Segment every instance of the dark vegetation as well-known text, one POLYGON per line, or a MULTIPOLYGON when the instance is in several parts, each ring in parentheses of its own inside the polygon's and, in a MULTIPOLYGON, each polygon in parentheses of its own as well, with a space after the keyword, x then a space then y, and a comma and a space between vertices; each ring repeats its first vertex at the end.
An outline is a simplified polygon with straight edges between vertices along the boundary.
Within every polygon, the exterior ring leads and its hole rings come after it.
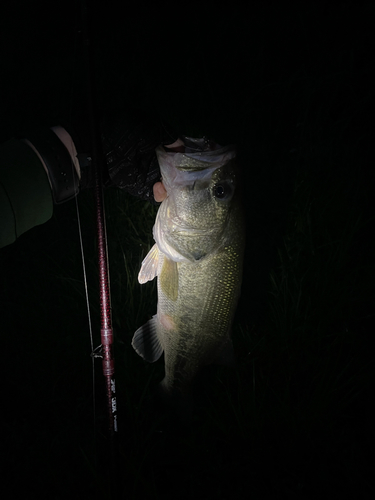
MULTIPOLYGON (((191 427, 182 430, 165 415, 155 413, 151 405, 151 393, 164 373, 162 361, 147 366, 129 345, 134 331, 156 312, 156 284, 138 285, 139 266, 151 245, 156 208, 115 189, 106 190, 106 204, 119 412, 119 498, 201 498, 208 499, 319 498, 323 496, 369 499, 374 497, 374 297, 374 236, 373 73, 373 38, 374 3, 343 2, 333 10, 308 2, 285 10, 280 2, 252 10, 221 10, 216 4, 177 16, 175 25, 157 11, 141 10, 124 18, 110 1, 96 16, 99 97, 101 109, 153 108, 185 135, 207 135, 222 143, 237 142, 244 175, 243 190, 248 229, 243 291, 233 329, 234 344, 238 362, 235 370, 214 366, 206 368, 196 382, 195 409, 191 427)), ((1 250, 2 423, 3 490, 49 499, 110 498, 106 467, 106 417, 100 361, 95 366, 96 422, 94 426, 90 346, 75 202, 56 207, 52 220, 24 234, 15 244, 1 250)), ((41 23, 35 2, 2 18, 7 39, 4 53, 1 136, 4 140, 32 122, 46 123, 83 105, 85 91, 75 43, 76 9, 51 7, 50 24, 41 23)), ((79 198, 95 344, 99 345, 99 320, 93 192, 86 191, 79 198)))

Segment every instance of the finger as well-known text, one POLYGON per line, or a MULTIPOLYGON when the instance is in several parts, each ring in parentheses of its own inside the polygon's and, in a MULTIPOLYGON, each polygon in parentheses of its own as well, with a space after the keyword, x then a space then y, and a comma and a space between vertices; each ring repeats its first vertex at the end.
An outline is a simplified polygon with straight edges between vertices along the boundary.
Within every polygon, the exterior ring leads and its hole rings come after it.
POLYGON ((161 202, 166 198, 167 194, 167 193, 164 186, 162 182, 158 182, 154 184, 153 189, 154 197, 156 202, 161 202))
POLYGON ((167 145, 164 146, 167 147, 169 149, 180 148, 178 147, 184 146, 184 143, 179 137, 174 143, 167 145))

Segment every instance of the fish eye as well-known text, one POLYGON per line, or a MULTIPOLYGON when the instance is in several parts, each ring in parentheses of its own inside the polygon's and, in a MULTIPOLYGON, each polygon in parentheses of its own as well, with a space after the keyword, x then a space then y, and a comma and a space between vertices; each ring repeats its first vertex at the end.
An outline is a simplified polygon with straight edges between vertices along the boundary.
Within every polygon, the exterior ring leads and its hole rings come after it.
POLYGON ((216 184, 213 188, 213 193, 216 199, 224 200, 228 199, 231 195, 233 191, 233 189, 232 185, 228 182, 220 182, 222 183, 216 184))

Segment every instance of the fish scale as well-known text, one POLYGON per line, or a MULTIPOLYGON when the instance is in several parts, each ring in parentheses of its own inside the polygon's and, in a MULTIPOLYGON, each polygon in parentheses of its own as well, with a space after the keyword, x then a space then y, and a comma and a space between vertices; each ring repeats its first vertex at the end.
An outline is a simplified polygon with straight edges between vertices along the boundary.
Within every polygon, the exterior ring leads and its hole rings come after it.
POLYGON ((184 380, 187 386, 195 376, 200 367, 209 364, 217 358, 223 346, 227 344, 229 340, 231 324, 239 294, 238 284, 241 280, 242 269, 239 263, 239 254, 229 246, 227 250, 201 263, 196 264, 182 263, 178 264, 179 278, 185 283, 176 302, 167 298, 158 286, 158 315, 163 314, 178 319, 173 330, 168 330, 161 325, 157 333, 164 350, 170 354, 165 360, 165 377, 162 387, 168 392, 172 392, 176 389, 183 391, 182 383, 176 384, 176 380, 184 380), (182 355, 190 360, 182 369, 176 362, 177 357, 182 355))
POLYGON ((234 161, 235 151, 230 147, 188 154, 167 152, 160 146, 157 153, 167 197, 159 208, 153 231, 156 243, 144 260, 138 279, 142 284, 158 276, 158 299, 157 314, 134 334, 132 345, 138 354, 148 361, 156 361, 164 351, 165 373, 161 386, 165 394, 172 395, 188 393, 192 381, 201 367, 212 362, 233 363, 233 350, 230 335, 231 326, 240 293, 245 236, 245 228, 238 187, 238 172, 234 161))

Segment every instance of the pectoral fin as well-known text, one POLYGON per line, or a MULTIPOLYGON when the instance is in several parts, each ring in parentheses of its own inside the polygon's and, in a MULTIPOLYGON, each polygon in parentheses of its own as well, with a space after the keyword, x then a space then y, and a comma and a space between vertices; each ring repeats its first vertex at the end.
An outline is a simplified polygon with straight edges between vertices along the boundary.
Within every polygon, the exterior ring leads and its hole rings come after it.
POLYGON ((159 259, 159 250, 156 243, 154 244, 143 261, 141 267, 138 277, 139 284, 143 284, 154 279, 157 274, 159 259))
POLYGON ((157 336, 156 321, 157 316, 156 315, 144 325, 137 330, 134 335, 132 341, 132 346, 139 356, 140 356, 146 361, 151 363, 157 361, 163 353, 163 349, 159 341, 157 336))
POLYGON ((179 282, 178 277, 178 267, 177 263, 171 260, 166 257, 165 256, 159 278, 160 287, 164 294, 171 300, 176 301, 178 296, 178 286, 179 282))

